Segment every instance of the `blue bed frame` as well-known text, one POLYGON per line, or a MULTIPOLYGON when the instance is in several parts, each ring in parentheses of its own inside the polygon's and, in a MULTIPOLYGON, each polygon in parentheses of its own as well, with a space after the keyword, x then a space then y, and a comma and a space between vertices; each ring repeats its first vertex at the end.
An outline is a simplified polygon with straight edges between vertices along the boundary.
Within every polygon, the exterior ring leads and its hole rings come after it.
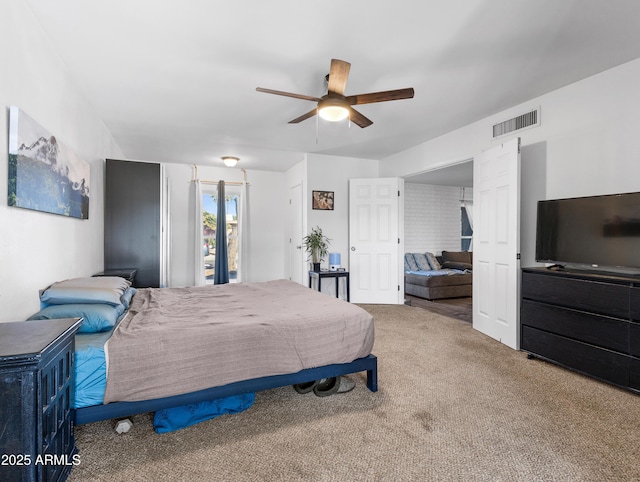
POLYGON ((320 367, 305 369, 292 374, 286 374, 264 377, 242 381, 189 393, 175 396, 135 402, 118 402, 75 409, 74 417, 76 426, 98 421, 122 417, 217 399, 229 396, 255 392, 274 388, 359 372, 367 371, 367 388, 373 392, 377 392, 377 357, 372 354, 349 363, 328 365, 320 367))

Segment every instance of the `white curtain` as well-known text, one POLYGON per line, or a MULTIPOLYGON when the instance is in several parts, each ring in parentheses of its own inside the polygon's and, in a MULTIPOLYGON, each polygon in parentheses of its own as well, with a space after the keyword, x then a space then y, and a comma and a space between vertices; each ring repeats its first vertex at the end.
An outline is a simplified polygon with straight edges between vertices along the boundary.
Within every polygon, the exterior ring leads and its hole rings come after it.
POLYGON ((202 196, 201 183, 199 179, 195 179, 193 182, 194 204, 193 218, 194 228, 193 234, 194 236, 194 286, 201 286, 205 285, 204 260, 204 256, 202 234, 202 228, 203 224, 202 217, 202 196))
POLYGON ((244 180, 241 187, 240 203, 238 217, 238 239, 239 257, 237 279, 238 282, 248 282, 249 264, 249 224, 249 194, 248 183, 244 180))
MULTIPOLYGON (((463 201, 463 206, 465 207, 470 227, 473 231, 473 202, 469 201, 463 201)), ((470 242, 469 251, 473 251, 473 237, 470 242)))

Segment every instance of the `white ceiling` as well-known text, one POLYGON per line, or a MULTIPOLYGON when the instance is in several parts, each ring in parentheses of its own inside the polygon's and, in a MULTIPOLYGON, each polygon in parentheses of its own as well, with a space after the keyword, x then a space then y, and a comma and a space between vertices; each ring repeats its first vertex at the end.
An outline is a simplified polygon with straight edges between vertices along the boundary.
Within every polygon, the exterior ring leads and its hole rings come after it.
POLYGON ((100 2, 83 0, 25 0, 69 71, 129 159, 220 165, 223 154, 241 157, 239 167, 283 171, 301 160, 305 152, 377 159, 383 158, 525 101, 640 56, 640 0, 417 0, 379 1, 367 0, 254 0, 232 1, 198 0, 113 0, 100 2), (357 106, 375 124, 365 129, 343 122, 332 124, 312 118, 294 126, 288 121, 314 108, 313 102, 256 92, 256 86, 319 97, 327 91, 324 80, 332 57, 352 63, 345 95, 414 87, 414 99, 357 106))

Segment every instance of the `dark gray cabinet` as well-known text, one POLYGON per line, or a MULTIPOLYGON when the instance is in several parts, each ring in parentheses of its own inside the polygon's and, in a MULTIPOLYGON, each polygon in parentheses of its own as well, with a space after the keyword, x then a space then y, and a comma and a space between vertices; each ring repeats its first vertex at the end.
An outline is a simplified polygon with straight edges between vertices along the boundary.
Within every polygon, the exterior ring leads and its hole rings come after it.
POLYGON ((166 241, 168 233, 165 225, 167 220, 166 183, 161 164, 107 159, 105 178, 105 219, 104 270, 137 269, 135 281, 137 287, 162 287, 166 285, 166 241))
POLYGON ((70 401, 74 356, 74 336, 80 324, 81 319, 39 320, 0 324, 0 458, 0 480, 15 481, 65 481, 74 465, 79 463, 75 441, 70 401))
POLYGON ((533 355, 582 373, 633 391, 640 393, 640 279, 630 276, 573 271, 553 271, 543 268, 524 268, 522 272, 520 325, 521 323, 521 349, 533 355))

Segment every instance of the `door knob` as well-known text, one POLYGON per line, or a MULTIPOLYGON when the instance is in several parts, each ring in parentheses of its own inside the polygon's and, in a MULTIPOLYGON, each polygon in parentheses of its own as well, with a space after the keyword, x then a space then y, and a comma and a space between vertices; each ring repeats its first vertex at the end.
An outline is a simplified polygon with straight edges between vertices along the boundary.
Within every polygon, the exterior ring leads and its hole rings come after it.
POLYGON ((351 251, 355 251, 356 249, 353 245, 351 248, 351 251))

